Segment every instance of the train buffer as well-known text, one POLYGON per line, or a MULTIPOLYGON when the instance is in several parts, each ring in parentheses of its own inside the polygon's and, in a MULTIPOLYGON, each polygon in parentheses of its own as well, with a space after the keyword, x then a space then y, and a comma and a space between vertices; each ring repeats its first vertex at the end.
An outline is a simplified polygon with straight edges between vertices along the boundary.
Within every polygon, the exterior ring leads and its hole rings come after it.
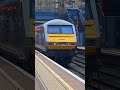
POLYGON ((0 90, 34 90, 35 84, 35 82, 34 77, 22 69, 10 62, 4 58, 0 56, 0 90))
POLYGON ((35 52, 35 82, 36 80, 35 85, 35 90, 85 90, 85 81, 68 70, 64 68, 58 64, 42 54, 40 52, 36 51, 35 52), (42 87, 41 85, 42 83, 42 87))

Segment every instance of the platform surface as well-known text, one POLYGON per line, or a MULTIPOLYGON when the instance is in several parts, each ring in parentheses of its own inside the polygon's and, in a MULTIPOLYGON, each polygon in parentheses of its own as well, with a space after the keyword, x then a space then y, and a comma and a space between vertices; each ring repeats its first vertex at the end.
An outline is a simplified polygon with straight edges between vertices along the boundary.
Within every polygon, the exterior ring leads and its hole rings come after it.
POLYGON ((0 90, 34 90, 35 84, 35 82, 34 77, 22 69, 8 61, 4 58, 0 56, 0 90))
POLYGON ((36 51, 35 54, 36 55, 35 58, 35 66, 36 72, 38 75, 41 82, 42 80, 42 84, 45 89, 46 90, 85 90, 85 84, 84 80, 83 80, 72 73, 66 69, 61 66, 57 66, 59 65, 57 64, 47 57, 40 53, 36 51))

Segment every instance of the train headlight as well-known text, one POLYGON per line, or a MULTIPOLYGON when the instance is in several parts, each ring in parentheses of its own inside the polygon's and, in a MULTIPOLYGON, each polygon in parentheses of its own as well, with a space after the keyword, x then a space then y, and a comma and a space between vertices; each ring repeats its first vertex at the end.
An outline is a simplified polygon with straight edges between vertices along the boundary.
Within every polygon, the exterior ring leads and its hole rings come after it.
POLYGON ((67 43, 68 46, 70 46, 70 43, 67 43))
POLYGON ((73 45, 71 46, 76 46, 76 42, 48 42, 48 45, 55 45, 64 46, 68 46, 73 45))
POLYGON ((54 43, 54 45, 57 45, 57 43, 54 43))

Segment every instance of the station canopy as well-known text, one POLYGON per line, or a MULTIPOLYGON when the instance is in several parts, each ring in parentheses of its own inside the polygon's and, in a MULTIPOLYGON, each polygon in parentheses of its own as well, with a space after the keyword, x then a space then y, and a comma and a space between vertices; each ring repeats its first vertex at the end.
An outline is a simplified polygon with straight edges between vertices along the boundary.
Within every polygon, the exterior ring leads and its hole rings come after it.
POLYGON ((103 0, 103 10, 106 16, 120 16, 120 3, 119 2, 120 0, 103 0))

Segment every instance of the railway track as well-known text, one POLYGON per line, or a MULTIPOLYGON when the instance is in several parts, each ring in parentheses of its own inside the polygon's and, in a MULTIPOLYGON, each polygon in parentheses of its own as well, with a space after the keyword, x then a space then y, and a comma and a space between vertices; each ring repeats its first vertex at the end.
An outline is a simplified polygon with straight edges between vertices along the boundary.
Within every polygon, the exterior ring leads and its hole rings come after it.
POLYGON ((100 68, 96 74, 95 73, 93 77, 94 77, 90 83, 89 84, 89 89, 87 90, 94 90, 95 87, 97 90, 120 90, 120 56, 104 54, 102 53, 99 59, 100 59, 103 64, 101 68, 101 70, 100 68))
POLYGON ((77 50, 76 54, 73 58, 71 63, 68 65, 68 69, 70 69, 70 71, 71 71, 77 75, 78 76, 85 80, 85 59, 84 50, 79 50, 81 49, 77 50))

